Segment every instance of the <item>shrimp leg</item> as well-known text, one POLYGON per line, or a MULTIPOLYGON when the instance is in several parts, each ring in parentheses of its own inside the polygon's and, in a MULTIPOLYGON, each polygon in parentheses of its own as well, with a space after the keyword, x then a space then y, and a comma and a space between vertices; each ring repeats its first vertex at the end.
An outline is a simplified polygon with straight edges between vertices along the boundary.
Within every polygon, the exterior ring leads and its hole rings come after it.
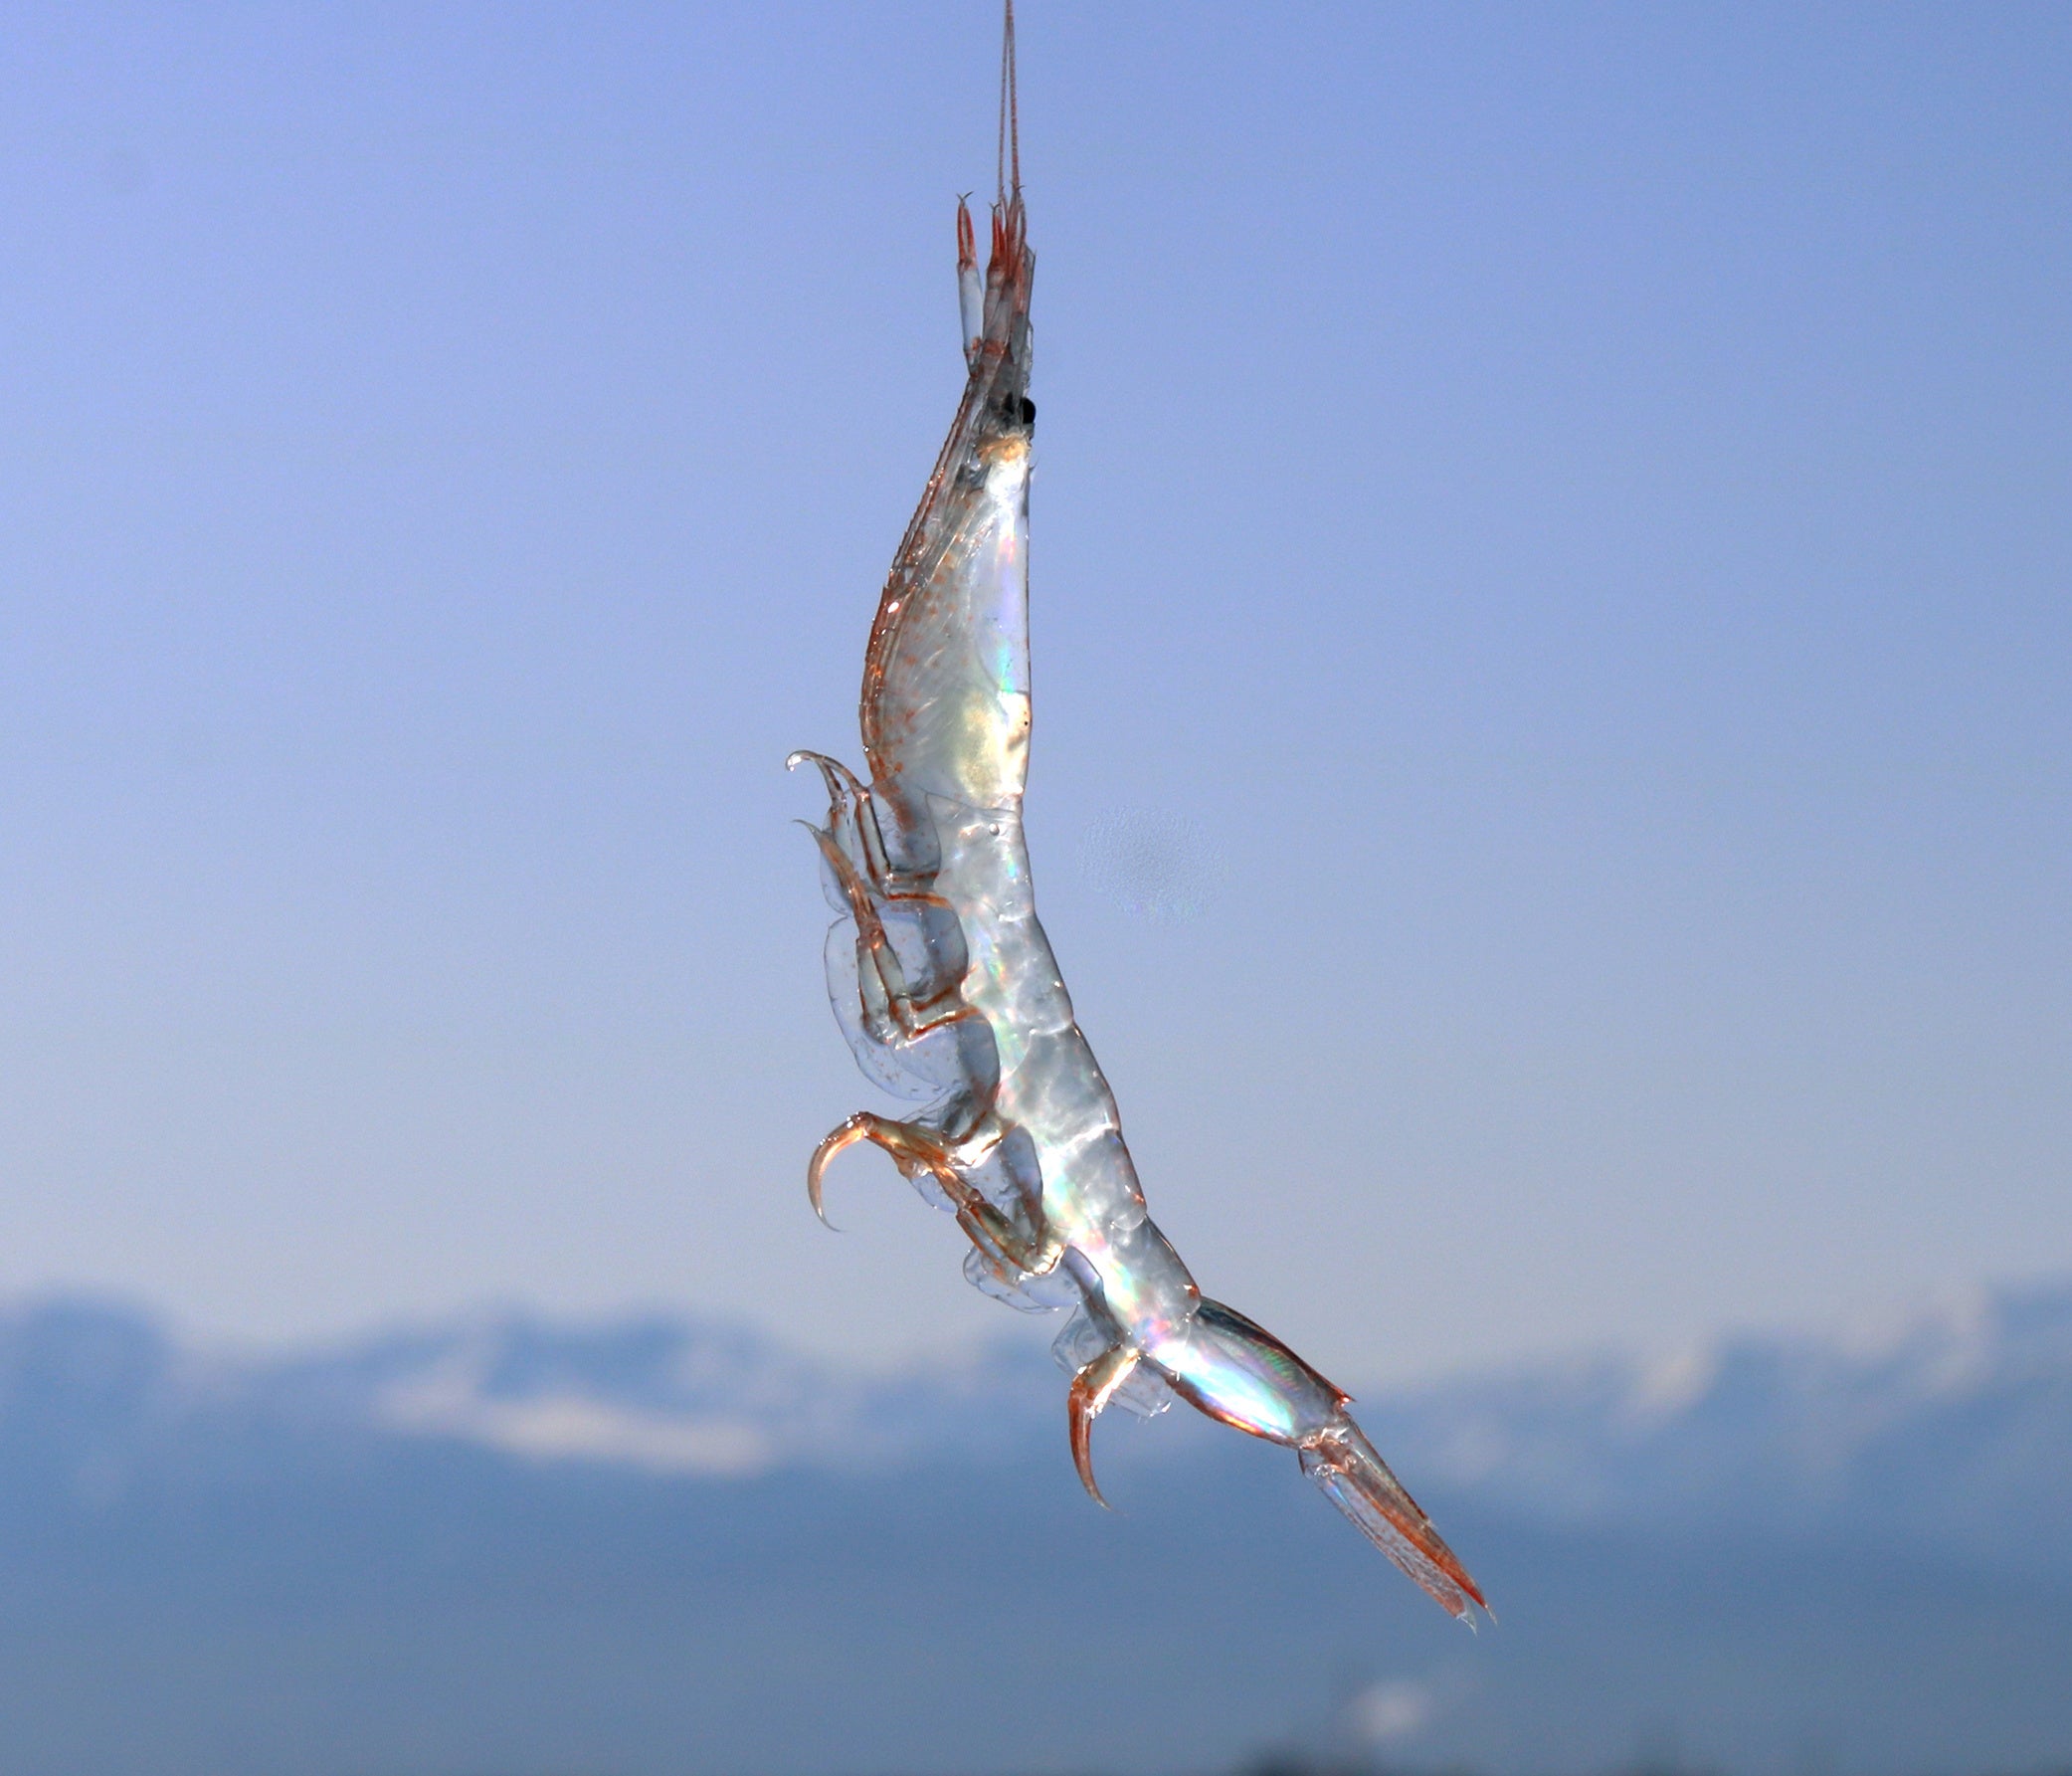
POLYGON ((1093 1422, 1143 1361, 1141 1351, 1127 1344, 1116 1344, 1084 1366, 1071 1382, 1067 1402, 1069 1437, 1074 1465, 1082 1483, 1095 1502, 1108 1506, 1095 1479, 1091 1459, 1091 1434, 1093 1422))
POLYGON ((811 763, 819 769, 830 796, 830 828, 840 835, 853 831, 856 841, 854 857, 873 887, 882 892, 893 893, 892 879, 894 874, 889 865, 870 792, 840 759, 804 748, 787 756, 786 769, 795 769, 802 763, 811 763))
POLYGON ((953 981, 922 997, 909 990, 904 968, 884 926, 881 908, 888 902, 950 910, 939 896, 924 894, 893 895, 871 889, 864 883, 853 862, 830 830, 808 826, 842 888, 857 925, 859 938, 882 990, 885 1011, 906 1038, 916 1037, 957 1021, 977 1018, 979 1014, 960 1000, 953 981))
POLYGON ((888 864, 869 791, 838 759, 803 750, 790 756, 788 766, 810 761, 820 769, 831 797, 828 828, 809 827, 856 924, 862 953, 867 955, 881 992, 882 1004, 859 966, 865 1014, 877 1025, 887 1017, 907 1041, 977 1013, 963 1004, 957 990, 963 970, 962 935, 949 901, 908 880, 897 882, 888 864), (937 982, 929 992, 914 992, 909 985, 906 968, 884 926, 885 911, 894 909, 923 919, 928 931, 929 960, 937 982))
POLYGON ((823 1185, 826 1166, 845 1149, 864 1141, 880 1147, 909 1179, 924 1173, 940 1186, 954 1207, 960 1224, 984 1254, 989 1246, 1012 1268, 1028 1276, 1047 1275, 1059 1261, 1062 1245, 1039 1230, 1034 1234, 1016 1225, 1009 1215, 968 1182, 961 1167, 969 1162, 954 1156, 937 1131, 915 1122, 904 1122, 866 1111, 852 1114, 821 1141, 808 1165, 808 1200, 826 1225, 823 1185))

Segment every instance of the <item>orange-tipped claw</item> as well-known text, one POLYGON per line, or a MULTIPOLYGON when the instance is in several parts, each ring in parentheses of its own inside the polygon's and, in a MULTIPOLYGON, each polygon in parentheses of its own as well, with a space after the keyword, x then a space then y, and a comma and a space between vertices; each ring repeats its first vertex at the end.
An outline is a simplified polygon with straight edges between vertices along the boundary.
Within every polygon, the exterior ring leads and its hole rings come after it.
POLYGON ((850 1146, 866 1140, 883 1150, 909 1179, 924 1171, 934 1176, 966 1211, 989 1208, 955 1172, 946 1153, 929 1130, 865 1111, 853 1114, 822 1140, 809 1163, 807 1184, 810 1203, 823 1224, 833 1229, 824 1211, 823 1186, 824 1171, 832 1159, 850 1146))
POLYGON ((1141 1361, 1141 1353, 1133 1346, 1118 1344, 1087 1364, 1074 1378, 1068 1394, 1068 1422, 1071 1450, 1075 1468, 1089 1495, 1104 1508, 1109 1508, 1095 1479, 1091 1457, 1092 1424, 1141 1361))
POLYGON ((834 1158, 848 1147, 871 1138, 872 1133, 867 1114, 859 1113, 846 1120, 820 1142, 809 1163, 807 1181, 809 1201, 818 1219, 831 1231, 840 1231, 827 1217, 824 1204, 823 1181, 826 1168, 834 1158))

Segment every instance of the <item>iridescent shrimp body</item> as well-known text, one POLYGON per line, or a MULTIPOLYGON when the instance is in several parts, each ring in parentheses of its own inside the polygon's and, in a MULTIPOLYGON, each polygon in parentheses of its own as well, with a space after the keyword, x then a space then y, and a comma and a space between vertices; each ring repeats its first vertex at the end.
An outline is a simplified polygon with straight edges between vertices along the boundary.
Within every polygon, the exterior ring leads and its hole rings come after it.
POLYGON ((903 1120, 868 1111, 851 1116, 822 1141, 809 1166, 809 1193, 818 1213, 827 1163, 852 1143, 875 1143, 930 1198, 953 1212, 973 1245, 965 1270, 978 1286, 1027 1307, 1073 1309, 1055 1349, 1071 1373, 1067 1418, 1072 1455, 1085 1487, 1099 1500, 1090 1458, 1091 1424, 1110 1402, 1156 1411, 1168 1389, 1213 1418, 1296 1451, 1302 1467, 1343 1512, 1450 1613, 1468 1620, 1481 1592, 1346 1411, 1347 1396, 1261 1327, 1204 1294, 1148 1213, 1111 1093, 1080 1028, 1034 904, 1022 813, 1031 726, 1027 505, 1032 463, 1029 306, 1033 272, 1015 141, 1012 0, 1003 73, 1002 170, 988 268, 981 282, 968 209, 958 205, 959 277, 969 377, 953 426, 893 563, 869 637, 860 707, 869 783, 818 752, 792 755, 819 768, 831 796, 827 826, 814 828, 838 917, 826 955, 836 1013, 866 1076, 924 1106, 903 1120))

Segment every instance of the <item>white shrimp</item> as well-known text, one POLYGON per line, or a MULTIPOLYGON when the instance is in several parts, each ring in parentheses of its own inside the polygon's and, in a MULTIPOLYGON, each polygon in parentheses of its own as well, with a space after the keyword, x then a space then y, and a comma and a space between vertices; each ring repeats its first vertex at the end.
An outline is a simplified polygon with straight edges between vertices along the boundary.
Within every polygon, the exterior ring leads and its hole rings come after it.
POLYGON ((1148 1214, 1112 1096, 1082 1032, 1035 908, 1022 815, 1031 720, 1028 613, 1028 497, 1032 461, 1029 306, 1033 270, 1019 170, 1012 0, 1008 3, 1002 89, 1001 166, 988 269, 981 284, 969 211, 958 204, 959 281, 968 380, 954 423, 892 565, 868 641, 860 710, 868 784, 824 754, 793 754, 819 767, 831 797, 827 826, 814 830, 840 919, 829 937, 829 977, 839 1019, 867 1077, 926 1105, 905 1120, 862 1111, 823 1140, 809 1166, 809 1194, 818 1213, 828 1161, 857 1141, 877 1144, 923 1192, 953 1211, 973 1245, 966 1272, 987 1290, 1035 1307, 1071 1306, 1073 1317, 1054 1347, 1069 1369, 1068 1430, 1076 1470, 1098 1501, 1089 1448, 1092 1422, 1112 1400, 1154 1409, 1166 1388, 1212 1417, 1297 1451, 1302 1469, 1380 1548, 1449 1612, 1470 1622, 1480 1590, 1345 1410, 1349 1397, 1252 1321, 1206 1296, 1148 1214))

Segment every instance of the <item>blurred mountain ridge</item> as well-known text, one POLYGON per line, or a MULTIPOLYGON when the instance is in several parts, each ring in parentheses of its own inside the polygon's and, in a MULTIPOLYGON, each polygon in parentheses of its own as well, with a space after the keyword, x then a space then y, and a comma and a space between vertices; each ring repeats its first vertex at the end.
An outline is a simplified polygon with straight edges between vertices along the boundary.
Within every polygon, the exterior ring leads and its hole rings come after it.
POLYGON ((1418 1471, 1492 1505, 1552 1523, 1693 1529, 1703 1525, 1824 1536, 1863 1546, 1910 1544, 2026 1567, 2041 1562, 2072 1571, 2072 1281, 1947 1295, 1878 1329, 1844 1337, 1732 1335, 1661 1360, 1601 1356, 1467 1377, 1388 1397, 1374 1417, 1418 1471))
MULTIPOLYGON (((475 1312, 298 1351, 237 1357, 199 1351, 132 1306, 55 1297, 0 1313, 0 1468, 73 1468, 83 1488, 103 1490, 155 1463, 190 1474, 268 1459, 269 1449, 332 1450, 402 1438, 445 1441, 534 1463, 589 1463, 664 1476, 749 1480, 786 1471, 894 1473, 954 1456, 960 1464, 1053 1455, 1062 1442, 1062 1379, 1038 1344, 994 1343, 957 1362, 868 1376, 813 1361, 748 1328, 656 1311, 575 1323, 520 1310, 475 1312)), ((1519 1519, 1576 1528, 1750 1529, 2072 1571, 2072 1280, 1954 1295, 1852 1338, 1737 1334, 1664 1358, 1587 1354, 1374 1393, 1360 1401, 1361 1416, 1407 1479, 1519 1519)), ((1197 1458, 1210 1429, 1183 1411, 1133 1439, 1104 1430, 1103 1459, 1158 1464, 1197 1458)))
POLYGON ((892 1376, 839 1370, 746 1329, 657 1312, 579 1323, 518 1311, 471 1313, 297 1350, 237 1354, 199 1347, 132 1306, 70 1297, 15 1304, 0 1327, 0 1776, 562 1776, 573 1770, 649 1776, 1218 1771, 1278 1746, 1323 1767, 1456 1768, 1496 1776, 1596 1776, 1675 1742, 1684 1764, 1746 1776, 1953 1776, 2072 1765, 2072 1570, 2065 1519, 2072 1427, 2072 1283, 1983 1292, 1863 1339, 1732 1337, 1671 1360, 1589 1355, 1370 1394, 1361 1417, 1497 1602, 1502 1629, 1466 1637, 1340 1522, 1281 1452, 1179 1410, 1147 1424, 1110 1414, 1095 1443, 1110 1513, 1083 1498, 1065 1448, 1062 1380, 1037 1338, 892 1376))

